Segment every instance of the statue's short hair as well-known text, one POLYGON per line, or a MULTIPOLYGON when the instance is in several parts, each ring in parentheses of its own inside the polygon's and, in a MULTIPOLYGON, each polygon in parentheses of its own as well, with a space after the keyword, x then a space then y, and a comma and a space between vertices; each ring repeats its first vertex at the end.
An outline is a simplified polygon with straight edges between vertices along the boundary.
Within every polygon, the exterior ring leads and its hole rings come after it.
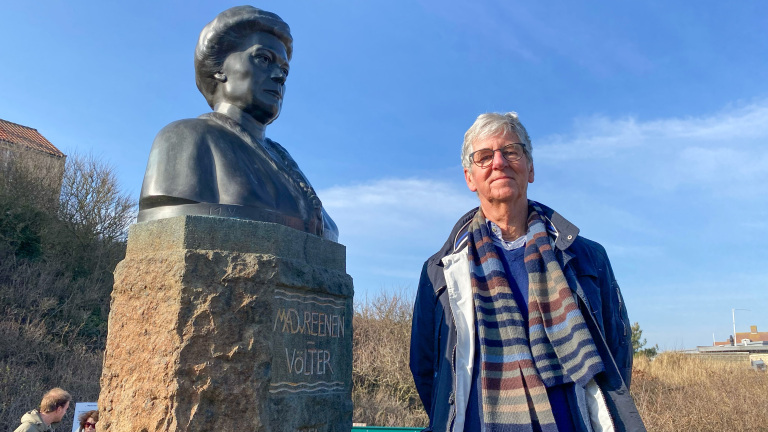
POLYGON ((529 161, 533 162, 532 153, 532 145, 528 134, 525 128, 520 121, 516 112, 509 112, 504 114, 498 113, 487 113, 479 115, 473 124, 465 134, 461 154, 462 166, 466 169, 470 169, 472 164, 469 156, 473 151, 473 144, 476 140, 508 133, 513 132, 517 135, 524 146, 524 151, 529 161))
POLYGON ((212 109, 214 105, 213 96, 219 82, 214 78, 214 74, 219 73, 226 58, 242 39, 254 33, 263 32, 276 36, 285 46, 288 60, 292 58, 292 38, 289 26, 276 14, 249 6, 237 6, 224 11, 204 27, 200 34, 195 51, 195 58, 194 62, 197 87, 204 96, 212 109))
POLYGON ((40 406, 40 413, 50 413, 56 411, 60 407, 62 407, 72 400, 71 395, 66 391, 57 387, 46 392, 42 399, 40 406))

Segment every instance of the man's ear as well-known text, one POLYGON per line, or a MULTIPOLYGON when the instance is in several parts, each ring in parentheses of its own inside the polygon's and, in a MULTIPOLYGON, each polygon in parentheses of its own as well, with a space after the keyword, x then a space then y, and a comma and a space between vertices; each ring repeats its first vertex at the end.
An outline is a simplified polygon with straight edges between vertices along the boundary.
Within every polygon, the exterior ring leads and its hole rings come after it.
POLYGON ((477 187, 474 182, 472 176, 471 171, 471 167, 469 168, 464 168, 464 170, 465 180, 469 189, 473 192, 477 192, 477 187))
POLYGON ((533 162, 530 162, 529 166, 528 179, 528 183, 533 183, 534 181, 534 167, 533 162))
POLYGON ((227 79, 226 75, 222 72, 218 72, 213 75, 214 79, 215 79, 220 82, 223 83, 227 81, 227 79))

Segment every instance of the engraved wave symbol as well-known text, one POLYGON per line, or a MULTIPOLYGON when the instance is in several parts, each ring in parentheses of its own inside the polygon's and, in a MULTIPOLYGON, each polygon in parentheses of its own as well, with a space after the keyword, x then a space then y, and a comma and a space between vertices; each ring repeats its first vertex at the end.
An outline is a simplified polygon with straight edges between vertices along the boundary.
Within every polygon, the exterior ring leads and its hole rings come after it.
POLYGON ((293 393, 323 392, 332 391, 344 391, 344 386, 343 382, 337 381, 335 382, 300 383, 292 383, 286 382, 274 383, 270 385, 270 393, 284 392, 293 393))
POLYGON ((323 306, 328 306, 336 308, 344 308, 345 306, 344 302, 330 298, 313 295, 304 295, 291 293, 281 290, 275 290, 275 298, 278 298, 290 301, 294 301, 304 303, 312 303, 323 306))

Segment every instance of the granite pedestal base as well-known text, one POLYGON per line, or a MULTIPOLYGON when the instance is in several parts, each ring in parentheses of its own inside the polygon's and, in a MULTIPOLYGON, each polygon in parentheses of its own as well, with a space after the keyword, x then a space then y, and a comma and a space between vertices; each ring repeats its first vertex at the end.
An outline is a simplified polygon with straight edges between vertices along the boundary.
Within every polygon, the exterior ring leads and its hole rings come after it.
POLYGON ((345 432, 351 429, 352 315, 353 284, 345 269, 345 246, 286 227, 271 223, 202 216, 181 216, 173 218, 141 223, 131 226, 126 257, 116 268, 99 402, 100 430, 114 432, 304 431, 309 432, 345 432))

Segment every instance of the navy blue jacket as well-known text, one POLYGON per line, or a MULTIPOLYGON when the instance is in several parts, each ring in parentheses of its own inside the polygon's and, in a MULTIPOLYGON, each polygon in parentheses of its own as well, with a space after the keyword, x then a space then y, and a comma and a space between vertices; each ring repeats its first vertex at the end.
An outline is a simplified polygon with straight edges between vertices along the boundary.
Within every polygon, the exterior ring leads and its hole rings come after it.
MULTIPOLYGON (((616 431, 644 431, 645 428, 629 392, 632 364, 631 330, 625 305, 605 251, 601 245, 578 235, 579 230, 557 213, 542 205, 550 232, 557 232, 555 244, 556 254, 572 289, 576 287, 577 301, 605 366, 605 371, 598 374, 595 379, 603 394, 616 431)), ((478 208, 464 215, 457 223, 443 247, 424 263, 414 307, 410 354, 410 366, 417 390, 430 420, 429 430, 450 432, 455 411, 454 385, 455 381, 454 359, 457 336, 446 288, 441 259, 466 247, 466 230, 478 208)))

